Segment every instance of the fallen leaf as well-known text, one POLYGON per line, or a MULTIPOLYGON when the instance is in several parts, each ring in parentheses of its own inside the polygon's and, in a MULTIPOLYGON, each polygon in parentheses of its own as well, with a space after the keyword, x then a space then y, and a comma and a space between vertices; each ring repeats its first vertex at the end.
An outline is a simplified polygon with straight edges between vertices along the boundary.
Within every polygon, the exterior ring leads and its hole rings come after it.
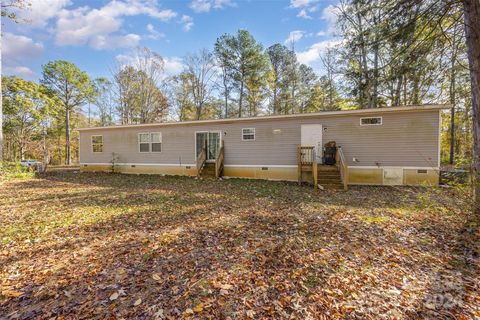
POLYGON ((23 295, 24 293, 19 291, 11 290, 6 290, 1 292, 1 295, 8 297, 19 297, 23 295))
POLYGON ((137 306, 141 304, 142 303, 142 299, 140 298, 138 299, 134 302, 134 306, 137 306))
POLYGON ((250 310, 246 311, 246 313, 247 317, 252 318, 256 317, 255 316, 255 312, 253 310, 250 310))
POLYGON ((195 306, 194 311, 197 312, 197 313, 202 311, 204 306, 203 303, 199 303, 199 304, 195 306))
POLYGON ((185 314, 193 314, 194 312, 191 308, 187 308, 185 311, 185 314))
POLYGON ((228 295, 229 294, 228 290, 222 289, 220 291, 220 295, 228 295))
POLYGON ((116 300, 119 296, 118 292, 114 292, 110 297, 109 299, 112 301, 116 300))

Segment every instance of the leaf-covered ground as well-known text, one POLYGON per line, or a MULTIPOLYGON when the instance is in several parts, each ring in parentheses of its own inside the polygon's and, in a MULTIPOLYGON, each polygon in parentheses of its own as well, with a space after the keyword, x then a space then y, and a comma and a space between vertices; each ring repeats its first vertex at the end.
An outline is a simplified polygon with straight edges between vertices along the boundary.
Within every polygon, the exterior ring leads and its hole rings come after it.
POLYGON ((477 225, 471 221, 462 195, 453 189, 394 187, 353 187, 348 191, 315 191, 309 187, 286 183, 242 180, 203 181, 190 178, 107 174, 91 174, 63 171, 33 179, 7 181, 0 184, 0 318, 11 319, 264 319, 474 319, 480 316, 478 241, 477 225))

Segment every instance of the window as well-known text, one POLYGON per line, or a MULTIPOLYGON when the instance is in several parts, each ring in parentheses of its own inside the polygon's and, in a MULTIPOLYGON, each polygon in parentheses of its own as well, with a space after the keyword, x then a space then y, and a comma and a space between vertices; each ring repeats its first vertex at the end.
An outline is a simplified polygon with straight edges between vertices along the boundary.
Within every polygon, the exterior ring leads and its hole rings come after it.
POLYGON ((360 118, 360 124, 361 126, 370 125, 382 125, 382 117, 369 117, 367 118, 360 118))
POLYGON ((154 152, 161 152, 161 144, 162 140, 161 137, 161 133, 151 133, 151 151, 154 152))
POLYGON ((255 128, 243 128, 242 131, 242 140, 245 141, 255 140, 255 128))
POLYGON ((95 135, 91 137, 92 147, 92 151, 95 153, 99 153, 103 152, 103 136, 99 135, 95 135))
POLYGON ((142 152, 150 152, 150 137, 149 133, 140 133, 139 136, 139 151, 142 152))
POLYGON ((161 133, 157 132, 153 132, 155 133, 139 133, 139 152, 161 152, 162 137, 161 133))

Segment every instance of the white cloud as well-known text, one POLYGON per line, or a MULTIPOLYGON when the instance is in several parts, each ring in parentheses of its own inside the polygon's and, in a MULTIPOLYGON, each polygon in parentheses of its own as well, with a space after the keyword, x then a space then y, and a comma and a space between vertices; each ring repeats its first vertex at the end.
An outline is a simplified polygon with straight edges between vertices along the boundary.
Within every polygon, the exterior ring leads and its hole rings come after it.
POLYGON ((337 20, 340 13, 340 12, 339 8, 333 5, 329 5, 323 9, 322 15, 322 19, 323 19, 330 23, 335 23, 337 20))
MULTIPOLYGON (((164 71, 163 78, 164 78, 178 74, 184 69, 184 66, 181 58, 177 57, 163 57, 164 64, 163 71, 164 71)), ((136 60, 135 52, 131 52, 126 54, 120 54, 116 56, 116 59, 119 64, 123 66, 129 65, 133 65, 136 60)))
POLYGON ((319 1, 320 0, 291 0, 290 3, 290 7, 292 8, 296 8, 309 7, 313 5, 319 1))
POLYGON ((7 75, 13 75, 18 76, 25 79, 29 79, 32 80, 37 78, 38 76, 36 73, 29 68, 25 66, 17 66, 15 67, 4 67, 3 69, 3 73, 7 75))
POLYGON ((290 6, 288 7, 295 9, 300 9, 300 10, 297 15, 297 17, 310 20, 314 18, 309 14, 319 11, 319 6, 318 4, 319 0, 291 0, 290 2, 290 6))
POLYGON ((297 52, 296 54, 299 62, 307 65, 312 63, 320 59, 320 56, 326 49, 335 47, 341 43, 341 40, 330 39, 330 40, 321 41, 314 44, 304 51, 297 52))
POLYGON ((199 13, 209 12, 212 8, 215 9, 222 9, 228 6, 233 7, 237 4, 230 0, 192 0, 192 1, 189 6, 194 12, 199 13))
POLYGON ((306 32, 301 30, 297 30, 290 32, 290 33, 286 40, 285 39, 285 44, 293 43, 297 42, 301 39, 306 35, 306 32))
POLYGON ((111 49, 127 47, 137 47, 141 38, 138 34, 128 34, 126 35, 114 36, 108 36, 98 35, 91 39, 90 44, 92 48, 99 50, 111 49))
POLYGON ((25 8, 17 12, 19 18, 27 21, 28 22, 22 26, 27 26, 42 28, 46 26, 49 19, 56 17, 60 10, 67 6, 71 4, 71 0, 38 0, 34 1, 29 1, 29 5, 25 8))
POLYGON ((322 36, 326 36, 327 34, 327 32, 323 31, 319 31, 316 35, 320 37, 322 36))
POLYGON ((42 43, 36 42, 30 38, 21 35, 17 35, 4 31, 2 39, 2 50, 1 54, 2 58, 3 73, 16 75, 27 78, 35 78, 36 74, 30 69, 24 65, 26 60, 38 57, 43 53, 44 47, 42 43))
POLYGON ((175 75, 181 72, 184 68, 184 66, 181 58, 176 57, 173 57, 169 58, 164 58, 164 63, 165 61, 164 67, 164 71, 166 75, 170 76, 175 75))
POLYGON ((58 15, 55 41, 57 45, 83 45, 87 44, 96 49, 108 49, 112 48, 136 46, 141 36, 134 34, 121 35, 113 34, 120 30, 123 23, 122 17, 127 16, 145 15, 165 21, 169 21, 178 14, 171 10, 158 10, 155 0, 133 0, 117 1, 113 0, 104 6, 98 9, 93 9, 87 6, 77 8, 73 10, 62 9, 58 15))
POLYGON ((302 9, 297 15, 297 17, 298 17, 306 19, 313 19, 310 15, 309 16, 306 9, 302 9))
POLYGON ((327 23, 327 32, 331 34, 335 34, 338 18, 340 14, 341 13, 339 8, 333 5, 329 5, 323 9, 321 19, 325 20, 327 23))
POLYGON ((163 33, 157 31, 153 25, 149 23, 150 24, 147 24, 146 28, 149 33, 147 36, 147 38, 156 40, 160 38, 164 38, 166 35, 163 33))
POLYGON ((187 15, 183 15, 181 19, 181 21, 184 25, 183 28, 186 32, 190 31, 194 24, 193 19, 193 18, 187 15))
POLYGON ((8 63, 22 60, 26 58, 39 56, 43 51, 43 44, 39 42, 35 42, 30 38, 20 35, 16 35, 8 32, 4 32, 2 39, 2 59, 4 63, 8 63))
POLYGON ((193 0, 190 4, 190 8, 197 13, 208 12, 210 11, 211 7, 211 2, 208 0, 193 0))

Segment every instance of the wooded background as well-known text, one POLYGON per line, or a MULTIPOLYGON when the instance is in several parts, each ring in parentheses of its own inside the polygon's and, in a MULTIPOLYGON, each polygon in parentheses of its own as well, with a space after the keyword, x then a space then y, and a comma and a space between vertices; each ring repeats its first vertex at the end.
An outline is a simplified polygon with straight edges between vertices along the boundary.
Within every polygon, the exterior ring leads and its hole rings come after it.
MULTIPOLYGON (((312 68, 298 62, 293 44, 261 44, 247 30, 240 30, 235 34, 220 34, 214 46, 184 56, 182 73, 168 77, 164 71, 164 61, 161 54, 146 48, 138 48, 128 62, 122 64, 113 62, 116 66, 108 76, 94 79, 69 61, 52 61, 43 66, 42 77, 36 81, 30 81, 16 77, 2 77, 4 160, 15 161, 27 158, 44 159, 53 164, 70 164, 78 159, 78 133, 74 130, 78 127, 240 117, 252 117, 261 115, 302 113, 323 111, 425 104, 449 104, 453 107, 443 115, 441 162, 467 168, 472 161, 472 99, 465 33, 463 3, 446 1, 404 1, 377 0, 373 1, 343 1, 337 6, 339 43, 321 52, 323 74, 316 74, 312 68)), ((9 6, 2 6, 2 15, 16 20, 9 6)), ((12 6, 26 5, 24 1, 14 2, 12 6)))

